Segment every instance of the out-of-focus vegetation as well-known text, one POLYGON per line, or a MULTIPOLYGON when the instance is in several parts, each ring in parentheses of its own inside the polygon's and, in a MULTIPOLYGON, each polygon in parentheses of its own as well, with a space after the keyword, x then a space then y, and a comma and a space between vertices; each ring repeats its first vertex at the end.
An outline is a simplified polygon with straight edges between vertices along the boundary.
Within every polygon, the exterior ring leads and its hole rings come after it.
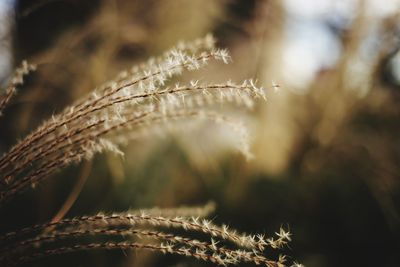
MULTIPOLYGON (((97 156, 92 162, 70 167, 35 190, 19 197, 0 211, 0 226, 5 230, 51 219, 61 208, 70 194, 85 180, 83 189, 67 214, 71 216, 106 211, 122 211, 130 208, 171 207, 183 204, 201 204, 213 199, 217 205, 215 221, 228 223, 235 228, 248 232, 270 232, 282 225, 289 225, 294 235, 290 255, 307 266, 399 266, 400 208, 400 40, 399 5, 372 1, 315 1, 248 1, 230 0, 208 1, 197 0, 133 1, 112 0, 94 1, 63 0, 57 1, 20 1, 15 3, 10 48, 12 61, 17 63, 26 58, 39 65, 38 71, 28 81, 28 89, 21 90, 5 116, 1 118, 0 150, 4 151, 34 128, 44 119, 59 111, 69 103, 116 75, 119 71, 160 53, 180 40, 190 40, 212 31, 221 46, 229 48, 234 62, 222 70, 212 65, 199 75, 212 81, 239 80, 255 77, 268 87, 274 80, 279 86, 267 96, 269 101, 246 116, 244 121, 251 127, 253 159, 249 161, 227 149, 227 131, 200 127, 189 134, 175 133, 159 139, 143 139, 130 144, 123 159, 113 155, 97 156)), ((118 252, 79 253, 72 262, 50 259, 37 264, 68 266, 179 266, 183 260, 173 257, 158 257, 145 253, 131 253, 125 257, 118 252)), ((186 265, 200 265, 192 261, 184 261, 186 265)))

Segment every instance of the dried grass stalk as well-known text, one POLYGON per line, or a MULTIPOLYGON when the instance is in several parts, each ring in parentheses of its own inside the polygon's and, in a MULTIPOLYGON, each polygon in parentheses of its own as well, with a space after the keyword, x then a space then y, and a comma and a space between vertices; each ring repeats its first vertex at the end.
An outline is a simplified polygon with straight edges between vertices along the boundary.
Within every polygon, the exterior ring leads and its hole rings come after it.
MULTIPOLYGON (((213 104, 230 103, 252 108, 255 99, 266 99, 265 90, 249 79, 239 83, 231 82, 210 84, 193 81, 186 85, 170 84, 171 78, 185 71, 193 71, 205 66, 211 60, 219 60, 227 64, 231 60, 226 50, 216 49, 214 39, 209 35, 190 43, 181 43, 163 55, 124 72, 45 122, 0 158, 0 204, 3 204, 28 188, 41 182, 52 174, 68 165, 92 158, 96 154, 106 150, 123 155, 119 147, 137 136, 144 129, 148 129, 151 134, 155 125, 175 126, 176 121, 206 119, 229 126, 239 134, 238 147, 246 156, 250 157, 246 128, 222 114, 212 111, 213 104)), ((30 226, 0 236, 0 263, 15 265, 35 260, 39 258, 82 250, 103 249, 143 249, 187 256, 221 265, 236 264, 247 262, 269 266, 285 266, 286 257, 282 256, 275 260, 268 259, 263 254, 266 249, 280 249, 291 240, 290 233, 281 228, 274 238, 266 238, 262 235, 241 234, 229 229, 227 225, 218 226, 205 219, 200 219, 214 210, 213 203, 199 208, 185 208, 165 210, 154 209, 137 212, 115 213, 110 215, 100 214, 67 219, 30 226), (88 236, 99 236, 108 237, 106 242, 85 243, 84 238, 88 236), (118 237, 128 238, 141 237, 140 241, 125 240, 121 243, 113 240, 118 237), (201 233, 207 240, 199 240, 189 237, 190 233, 201 233), (176 229, 184 230, 185 236, 175 234, 176 229), (60 244, 61 240, 74 241, 70 245, 60 244)), ((24 61, 0 101, 0 113, 15 93, 18 85, 22 84, 24 76, 36 68, 24 61)))

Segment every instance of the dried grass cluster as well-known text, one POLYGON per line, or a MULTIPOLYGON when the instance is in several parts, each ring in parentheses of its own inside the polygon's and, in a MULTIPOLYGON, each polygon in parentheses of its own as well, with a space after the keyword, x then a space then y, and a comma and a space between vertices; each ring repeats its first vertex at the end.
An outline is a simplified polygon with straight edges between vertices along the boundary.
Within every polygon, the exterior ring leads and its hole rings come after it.
MULTIPOLYGON (((205 119, 229 125, 233 131, 239 133, 238 147, 246 156, 251 157, 248 146, 246 129, 239 123, 213 110, 214 104, 229 103, 250 107, 257 98, 265 99, 265 90, 259 87, 251 80, 236 83, 229 81, 218 84, 202 83, 198 81, 192 81, 185 85, 177 83, 171 86, 173 77, 185 71, 192 71, 203 67, 211 60, 218 60, 229 64, 230 58, 227 51, 215 48, 213 37, 209 35, 189 43, 181 43, 160 57, 152 59, 145 63, 123 72, 115 79, 94 90, 91 94, 66 108, 60 113, 53 116, 12 148, 0 158, 1 185, 0 190, 0 206, 4 204, 23 191, 41 182, 52 174, 68 165, 92 158, 94 154, 107 150, 119 154, 123 154, 119 146, 139 137, 152 134, 158 126, 175 127, 178 120, 187 123, 193 119, 205 119)), ((276 238, 266 238, 262 235, 239 234, 225 226, 220 227, 205 219, 199 219, 210 212, 210 205, 202 209, 152 210, 137 212, 118 213, 109 215, 101 214, 57 221, 33 226, 4 234, 0 238, 1 245, 0 262, 4 265, 17 265, 51 255, 67 253, 80 250, 105 249, 143 249, 182 255, 222 265, 235 264, 247 262, 269 266, 285 266, 286 257, 282 256, 275 260, 265 258, 264 253, 265 248, 278 249, 290 241, 290 234, 281 228, 276 238), (85 238, 91 235, 107 237, 107 241, 87 242, 85 238), (191 239, 190 233, 203 232, 204 240, 191 239), (184 229, 189 236, 179 236, 173 229, 184 229)), ((36 69, 34 65, 23 62, 0 100, 1 113, 16 91, 17 86, 23 83, 23 77, 36 69)))

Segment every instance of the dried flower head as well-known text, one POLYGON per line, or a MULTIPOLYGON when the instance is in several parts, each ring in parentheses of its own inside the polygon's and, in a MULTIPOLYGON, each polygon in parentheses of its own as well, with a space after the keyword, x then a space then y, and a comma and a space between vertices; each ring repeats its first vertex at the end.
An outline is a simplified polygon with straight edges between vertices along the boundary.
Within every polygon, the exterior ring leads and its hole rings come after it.
MULTIPOLYGON (((97 153, 109 151, 123 156, 119 146, 128 142, 147 130, 146 134, 151 134, 156 125, 174 126, 176 121, 197 120, 205 119, 228 126, 239 135, 238 148, 247 157, 251 156, 248 143, 248 135, 245 127, 227 116, 212 110, 214 104, 231 103, 249 108, 253 107, 254 100, 266 98, 265 91, 252 80, 247 80, 237 83, 230 81, 222 83, 204 83, 194 80, 186 84, 171 84, 171 78, 185 71, 194 71, 206 66, 210 60, 221 61, 227 65, 230 61, 230 56, 226 50, 215 48, 215 42, 210 34, 205 37, 189 43, 181 43, 161 56, 122 72, 114 79, 101 86, 85 97, 68 106, 60 113, 53 116, 7 152, 0 159, 0 205, 5 203, 23 191, 41 182, 52 174, 68 165, 92 158, 97 153)), ((187 256, 221 265, 238 264, 245 262, 270 266, 284 266, 287 257, 281 256, 276 260, 265 257, 264 252, 267 248, 278 249, 291 240, 290 233, 281 228, 276 238, 266 238, 262 235, 240 234, 224 225, 220 227, 208 220, 203 218, 215 208, 210 204, 199 208, 185 208, 164 210, 156 209, 118 213, 108 215, 100 213, 92 216, 85 216, 26 227, 0 236, 1 249, 0 254, 0 264, 5 265, 16 265, 53 255, 68 253, 80 250, 105 249, 143 249, 187 256), (106 242, 100 240, 87 243, 84 236, 102 236, 107 238, 106 242), (205 237, 201 239, 190 238, 190 233, 200 233, 205 237), (183 236, 177 234, 175 229, 183 230, 183 236), (69 240, 70 243, 59 244, 59 240, 69 240)), ((0 100, 0 113, 16 92, 16 87, 23 83, 23 76, 34 70, 35 66, 24 61, 0 100)))

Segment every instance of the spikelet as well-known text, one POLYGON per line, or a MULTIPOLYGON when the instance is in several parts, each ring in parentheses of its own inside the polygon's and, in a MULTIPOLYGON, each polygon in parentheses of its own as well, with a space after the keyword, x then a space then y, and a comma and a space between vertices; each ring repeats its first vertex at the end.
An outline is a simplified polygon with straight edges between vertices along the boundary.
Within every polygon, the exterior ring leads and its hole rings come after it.
MULTIPOLYGON (((207 108, 217 104, 230 103, 250 108, 254 105, 254 99, 265 98, 264 90, 256 86, 252 80, 247 80, 240 83, 229 81, 217 84, 201 83, 195 80, 186 85, 177 84, 173 85, 168 84, 169 79, 185 70, 196 70, 205 66, 211 58, 228 64, 230 60, 227 50, 215 49, 213 37, 207 36, 190 43, 181 43, 160 57, 120 74, 116 79, 97 89, 81 100, 70 106, 44 123, 0 158, 0 185, 0 203, 4 203, 15 195, 37 184, 50 175, 68 165, 92 158, 95 154, 108 151, 123 155, 118 146, 125 144, 134 138, 138 138, 142 132, 149 128, 153 130, 155 125, 172 127, 175 121, 196 117, 227 125, 238 135, 237 147, 247 158, 251 158, 247 129, 241 124, 219 114, 207 111, 207 108)), ((16 73, 25 73, 34 68, 24 62, 22 71, 16 73)))
MULTIPOLYGON (((182 42, 159 57, 122 72, 114 79, 106 83, 46 121, 24 139, 18 143, 0 158, 0 205, 4 203, 23 191, 35 186, 54 173, 69 165, 93 158, 96 154, 108 151, 123 156, 120 146, 144 135, 154 135, 157 129, 178 128, 179 122, 206 120, 227 126, 238 136, 237 147, 247 158, 251 158, 248 133, 244 125, 223 114, 214 111, 212 107, 222 104, 232 104, 251 109, 257 99, 266 99, 265 89, 257 86, 255 81, 250 79, 241 82, 207 83, 193 80, 186 84, 171 84, 171 79, 185 71, 194 71, 204 67, 213 59, 228 64, 231 60, 227 50, 215 48, 215 41, 210 34, 203 38, 188 43, 182 42)), ((276 267, 286 266, 287 257, 283 254, 274 260, 264 255, 266 250, 280 249, 292 240, 290 233, 282 228, 272 237, 267 238, 261 234, 256 235, 239 233, 225 225, 219 226, 204 217, 215 209, 213 203, 202 207, 183 207, 175 209, 155 209, 79 217, 30 226, 0 236, 0 266, 11 266, 30 262, 45 257, 85 250, 141 249, 185 256, 223 266, 246 263, 276 267), (106 241, 95 240, 90 243, 85 242, 87 236, 104 237, 106 241), (191 233, 202 237, 198 239, 191 238, 191 233), (59 244, 60 240, 73 242, 59 244)), ((0 100, 0 114, 23 81, 23 77, 37 68, 24 61, 0 100)), ((302 265, 293 263, 297 267, 302 265)))
POLYGON ((268 259, 262 253, 267 247, 274 248, 280 248, 282 244, 290 240, 290 234, 282 229, 276 234, 278 238, 276 241, 279 246, 274 245, 269 242, 272 238, 266 238, 262 235, 254 235, 240 234, 230 229, 226 226, 219 227, 208 220, 194 217, 172 217, 156 216, 143 212, 139 214, 127 213, 115 213, 110 215, 100 214, 69 219, 64 219, 60 221, 30 227, 6 234, 0 238, 0 242, 7 241, 13 245, 3 248, 0 262, 10 261, 19 263, 31 261, 46 256, 71 252, 82 249, 98 249, 102 248, 107 249, 104 244, 137 244, 133 248, 164 245, 161 252, 183 255, 223 265, 236 264, 243 262, 250 262, 257 265, 262 264, 269 266, 285 266, 286 256, 282 255, 276 260, 268 259), (95 243, 87 244, 80 242, 81 238, 89 235, 104 236, 110 240, 106 243, 95 243), (192 232, 200 232, 206 235, 205 240, 194 239, 186 235, 182 236, 172 232, 174 228, 183 229, 188 234, 192 232), (57 242, 64 239, 74 239, 75 245, 64 247, 58 247, 57 242), (125 241, 116 243, 113 241, 118 236, 131 240, 133 236, 141 237, 140 242, 125 241), (54 246, 52 249, 33 253, 27 255, 26 251, 32 251, 47 244, 54 246), (50 227, 52 231, 37 235, 34 235, 50 227), (166 232, 160 231, 158 228, 170 229, 166 232), (177 248, 182 253, 176 253, 177 248), (148 230, 149 227, 157 229, 148 230))
POLYGON ((36 65, 32 64, 30 64, 25 60, 23 60, 21 66, 16 69, 13 77, 11 78, 7 87, 4 94, 0 96, 0 116, 2 116, 2 113, 11 99, 16 93, 17 91, 17 87, 23 85, 24 83, 24 77, 28 75, 32 72, 36 70, 36 65))

